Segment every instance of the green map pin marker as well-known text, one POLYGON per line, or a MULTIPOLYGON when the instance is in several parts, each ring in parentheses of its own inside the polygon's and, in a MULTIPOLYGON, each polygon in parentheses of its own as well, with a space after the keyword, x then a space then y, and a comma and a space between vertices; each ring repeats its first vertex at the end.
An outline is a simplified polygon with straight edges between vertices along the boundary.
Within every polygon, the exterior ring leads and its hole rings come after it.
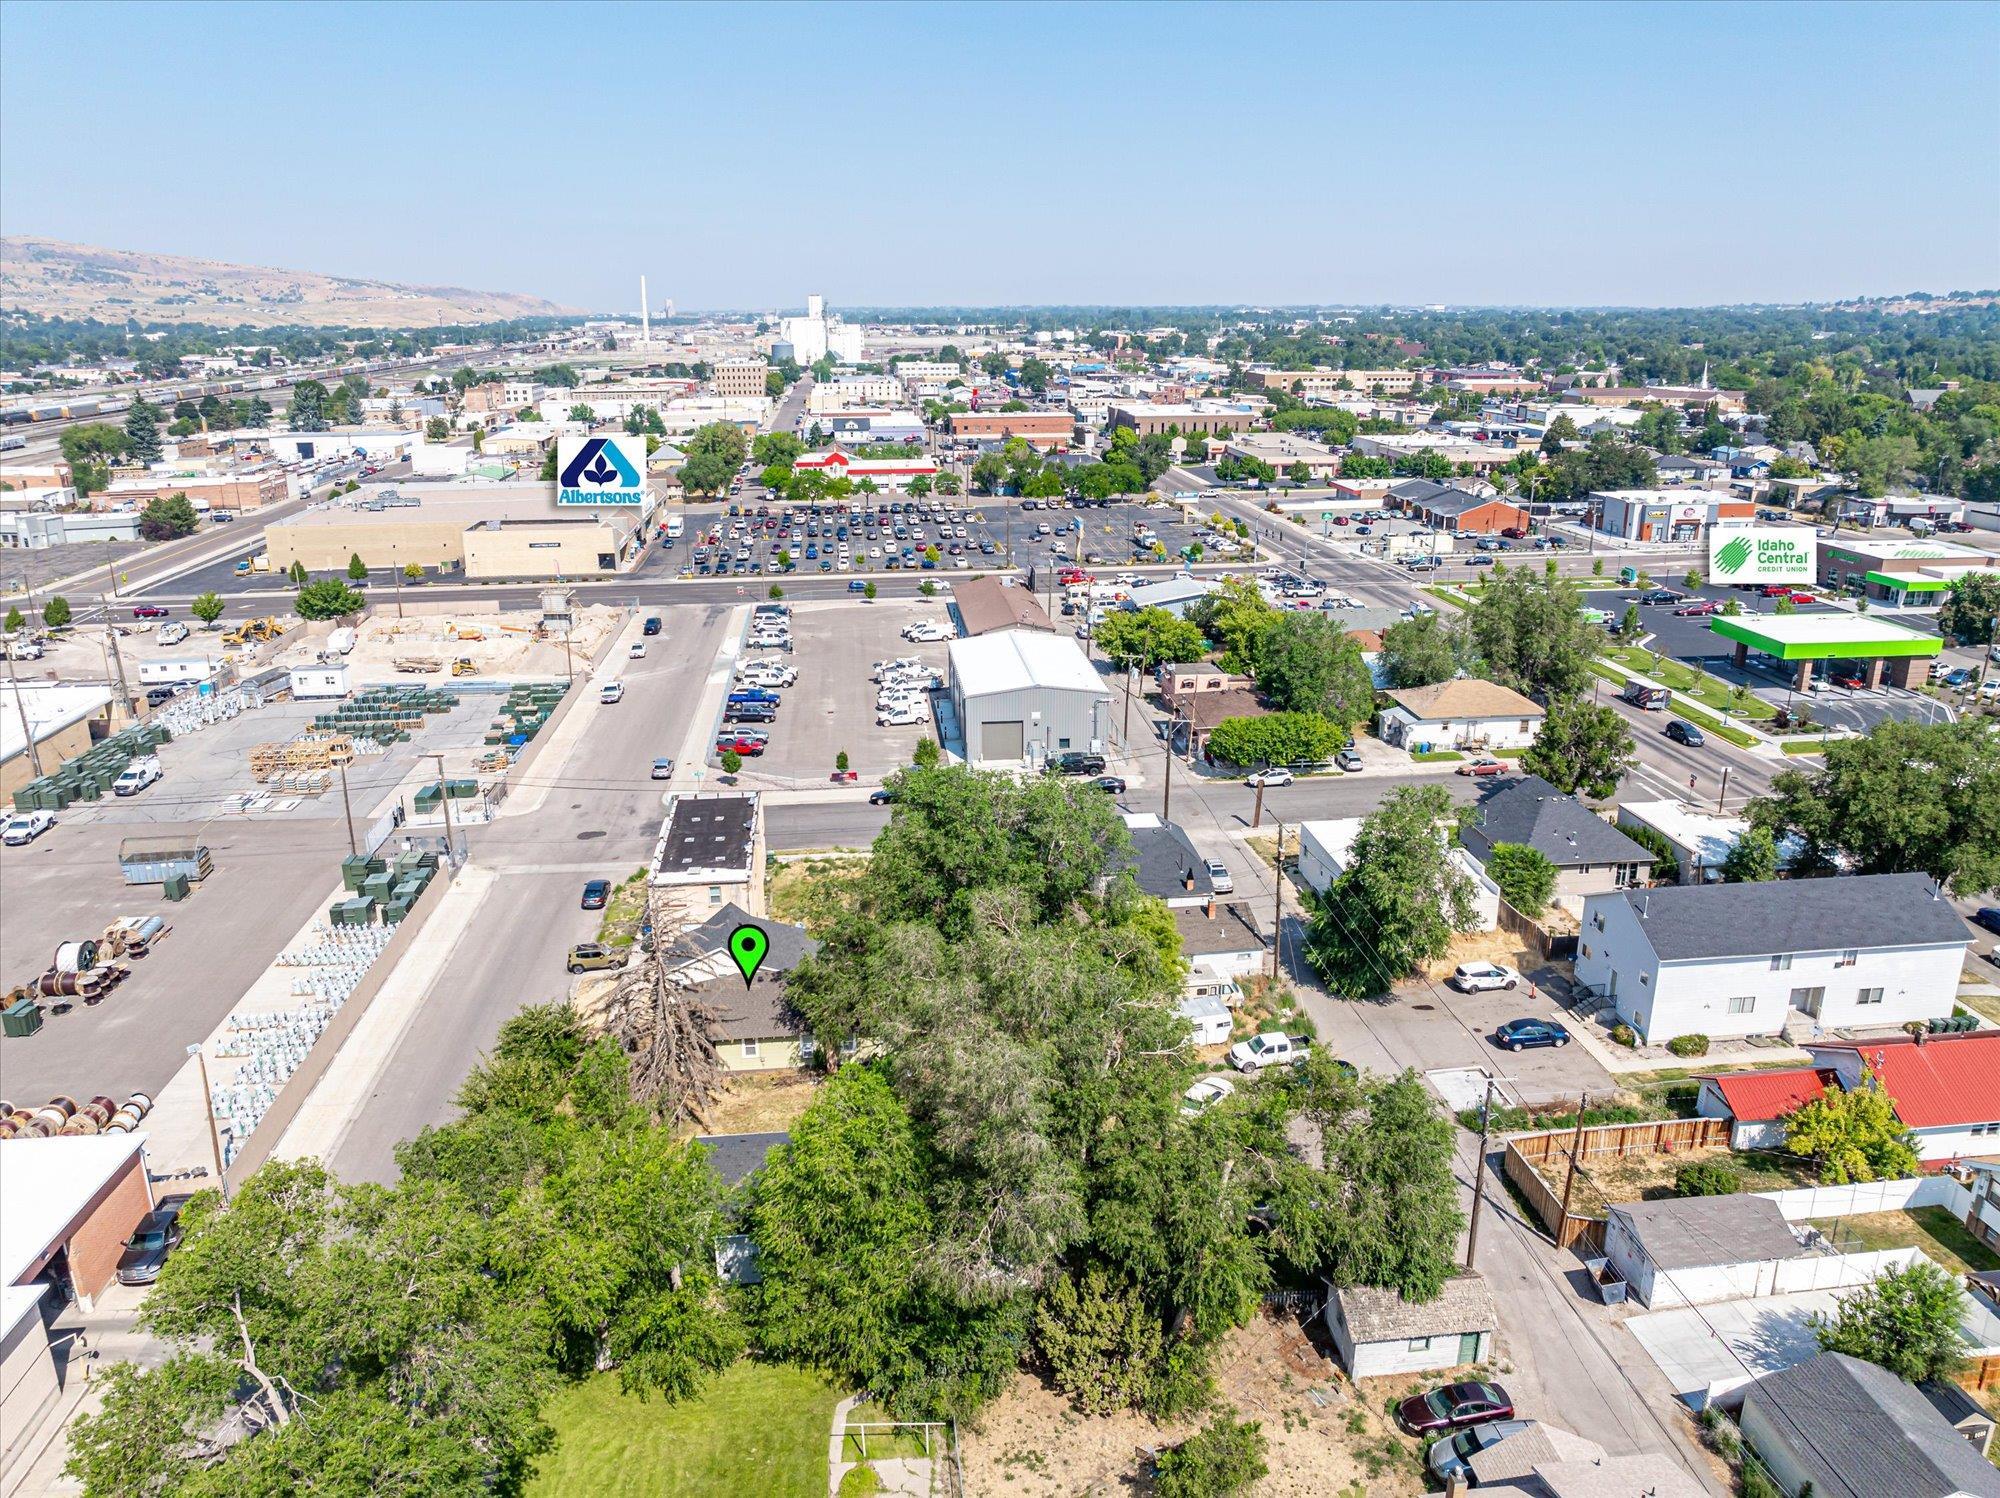
POLYGON ((766 957, 769 945, 767 936, 760 926, 745 924, 735 928, 729 939, 730 953, 743 976, 747 989, 766 957))

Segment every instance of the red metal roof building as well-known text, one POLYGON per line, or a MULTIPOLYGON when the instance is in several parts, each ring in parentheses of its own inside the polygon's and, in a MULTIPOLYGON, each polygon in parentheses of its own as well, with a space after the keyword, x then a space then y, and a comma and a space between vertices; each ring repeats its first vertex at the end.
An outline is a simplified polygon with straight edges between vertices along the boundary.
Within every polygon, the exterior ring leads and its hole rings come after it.
POLYGON ((874 482, 879 489, 901 489, 918 476, 933 479, 940 473, 939 464, 927 457, 889 458, 868 458, 854 456, 838 448, 801 454, 792 465, 796 471, 824 473, 828 478, 845 477, 857 483, 865 478, 874 482))
POLYGON ((1731 1144, 1733 1148, 1765 1148, 1783 1144, 1786 1116, 1796 1108, 1820 1098, 1837 1077, 1833 1070, 1804 1067, 1773 1071, 1716 1074, 1700 1077, 1701 1086, 1696 1109, 1698 1116, 1731 1120, 1732 1126, 1731 1144))
POLYGON ((1812 1042, 1806 1048, 1817 1063, 1836 1072, 1841 1085, 1850 1089, 1861 1084, 1864 1072, 1872 1074, 1894 1102, 1898 1117, 1917 1137, 1920 1156, 1927 1162, 1982 1156, 2000 1156, 2000 1031, 1981 1031, 1968 1034, 1887 1038, 1863 1041, 1812 1042))

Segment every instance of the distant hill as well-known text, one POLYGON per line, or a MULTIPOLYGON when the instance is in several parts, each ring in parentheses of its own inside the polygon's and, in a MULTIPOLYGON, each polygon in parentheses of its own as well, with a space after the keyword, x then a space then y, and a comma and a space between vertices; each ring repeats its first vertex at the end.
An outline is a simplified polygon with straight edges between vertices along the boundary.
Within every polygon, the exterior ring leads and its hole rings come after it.
POLYGON ((150 322, 322 326, 406 327, 565 314, 574 310, 537 297, 440 286, 418 286, 80 245, 40 237, 11 235, 0 237, 0 309, 17 309, 44 316, 116 322, 135 317, 150 322))

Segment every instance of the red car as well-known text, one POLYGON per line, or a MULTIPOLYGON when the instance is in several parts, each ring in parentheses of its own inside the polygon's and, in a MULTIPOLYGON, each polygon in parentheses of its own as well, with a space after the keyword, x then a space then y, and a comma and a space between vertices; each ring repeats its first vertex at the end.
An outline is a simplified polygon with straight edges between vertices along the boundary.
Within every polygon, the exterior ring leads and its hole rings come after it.
POLYGON ((1467 1382, 1444 1386, 1428 1393, 1407 1398, 1397 1405, 1396 1418, 1405 1430, 1415 1435, 1447 1431, 1485 1422, 1513 1418, 1515 1408, 1504 1388, 1494 1383, 1467 1382))
POLYGON ((1817 596, 1810 592, 1793 588, 1787 595, 1793 604, 1809 604, 1818 602, 1817 596))
POLYGON ((1713 600, 1692 600, 1673 609, 1673 615, 1679 617, 1699 617, 1718 614, 1722 607, 1713 600))
POLYGON ((1506 527, 1500 533, 1503 537, 1516 540, 1525 539, 1528 533, 1523 527, 1506 527))
POLYGON ((715 745, 715 751, 719 754, 730 749, 745 757, 759 757, 765 750, 768 741, 761 737, 753 737, 746 734, 733 736, 727 735, 719 736, 715 745))
POLYGON ((132 614, 135 619, 155 619, 168 617, 168 608, 156 605, 140 605, 133 609, 132 614))
POLYGON ((1761 585, 1758 591, 1762 597, 1771 598, 1789 597, 1791 592, 1790 585, 1775 583, 1761 585))
POLYGON ((1850 690, 1859 690, 1864 689, 1865 685, 1864 679, 1859 675, 1850 671, 1846 671, 1831 675, 1829 679, 1833 685, 1850 690))
POLYGON ((1506 768, 1503 762, 1495 758, 1483 756, 1456 767, 1456 774, 1483 778, 1498 775, 1506 768))

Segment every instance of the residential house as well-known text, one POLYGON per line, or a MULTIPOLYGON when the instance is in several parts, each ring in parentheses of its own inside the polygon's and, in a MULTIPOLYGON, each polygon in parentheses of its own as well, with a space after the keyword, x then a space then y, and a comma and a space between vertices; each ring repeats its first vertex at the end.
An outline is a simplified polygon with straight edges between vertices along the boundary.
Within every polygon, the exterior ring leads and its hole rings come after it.
MULTIPOLYGON (((1361 830, 1362 818, 1310 820, 1300 824, 1297 871, 1301 881, 1317 894, 1324 894, 1351 864, 1353 845, 1361 830)), ((1472 884, 1476 930, 1493 930, 1497 925, 1501 893, 1477 859, 1465 848, 1451 842, 1449 825, 1441 823, 1438 830, 1439 841, 1448 844, 1448 857, 1455 870, 1472 884)))
POLYGON ((1728 1195, 1633 1202, 1610 1206, 1604 1236, 1604 1252, 1615 1272, 1628 1283, 1631 1295, 1650 1308, 1700 1304, 1769 1295, 1778 1291, 1778 1265, 1810 1252, 1793 1233, 1775 1201, 1756 1195, 1728 1195))
POLYGON ((1707 1498, 1709 1491, 1671 1457, 1660 1452, 1618 1456, 1601 1455, 1590 1459, 1534 1463, 1532 1475, 1509 1480, 1480 1481, 1481 1498, 1707 1498))
POLYGON ((726 903, 712 918, 663 944, 659 959, 668 979, 705 1006, 713 1016, 710 1031, 720 1065, 727 1072, 791 1071, 812 1060, 816 1048, 812 1034, 786 997, 785 976, 819 945, 802 927, 753 916, 738 906, 726 903), (753 921, 767 936, 767 952, 752 981, 746 985, 728 947, 732 932, 753 921))
MULTIPOLYGON (((734 1193, 763 1168, 773 1150, 790 1142, 788 1132, 764 1132, 697 1136, 695 1142, 707 1148, 710 1165, 726 1191, 734 1193)), ((761 1282, 756 1243, 744 1233, 729 1233, 718 1238, 714 1248, 715 1268, 725 1283, 752 1284, 761 1282)), ((733 1206, 729 1209, 733 1217, 739 1208, 733 1206)))
POLYGON ((1432 685, 1388 691, 1391 704, 1379 714, 1378 731, 1385 742, 1411 749, 1445 750, 1523 748, 1532 744, 1546 715, 1543 708, 1524 695, 1494 683, 1475 678, 1464 678, 1432 685))
POLYGON ((1469 1271, 1446 1280, 1436 1298, 1422 1302, 1410 1302, 1397 1290, 1375 1287, 1332 1288, 1324 1316, 1339 1359, 1354 1379, 1452 1368, 1483 1362, 1493 1356, 1498 1320, 1493 1299, 1482 1277, 1469 1271))
POLYGON ((1123 813, 1133 849, 1126 865, 1142 892, 1161 899, 1172 908, 1202 907, 1212 902, 1215 891, 1203 857, 1198 852, 1185 830, 1150 813, 1123 813))
POLYGON ((1459 840, 1483 864, 1488 863, 1497 844, 1530 846, 1557 867, 1556 902, 1576 912, 1589 895, 1644 885, 1650 877, 1654 855, 1581 802, 1537 775, 1493 784, 1482 797, 1475 816, 1462 827, 1459 840))
MULTIPOLYGON (((1927 1164, 2000 1154, 2000 1031, 1987 1030, 1939 1036, 1896 1034, 1862 1040, 1808 1041, 1805 1047, 1817 1065, 1833 1069, 1844 1088, 1861 1086, 1864 1071, 1870 1074, 1894 1102, 1897 1117, 1915 1136, 1919 1155, 1927 1164)), ((1941 1013, 1949 1014, 1957 983, 1953 970, 1941 1013)))
MULTIPOLYGON (((1972 1234, 1991 1248, 2000 1251, 2000 1162, 1972 1160, 1964 1163, 1964 1169, 1970 1177, 1970 1203, 1962 1220, 1972 1234)), ((1994 1277, 1995 1289, 1992 1298, 2000 1305, 2000 1271, 1987 1272, 1994 1277)))
POLYGON ((1267 944, 1248 905, 1237 901, 1219 902, 1212 898, 1200 906, 1175 906, 1173 914, 1188 972, 1183 986, 1190 997, 1211 997, 1232 1008, 1242 1000, 1237 979, 1258 973, 1268 962, 1267 944))
POLYGON ((703 922, 726 904, 735 904, 757 919, 764 909, 764 843, 759 799, 754 793, 707 795, 674 794, 670 799, 649 869, 649 883, 654 892, 655 918, 670 926, 676 920, 703 922))
POLYGON ((997 577, 985 577, 952 584, 952 596, 963 636, 970 637, 1007 629, 1030 629, 1056 634, 1057 626, 1036 599, 1032 590, 997 577))
POLYGON ((2000 1475, 1917 1389, 1880 1366, 1839 1353, 1824 1353, 1783 1370, 1765 1375, 1747 1387, 1739 1420, 1743 1435, 1782 1492, 1797 1495, 1809 1484, 1815 1498, 2000 1498, 2000 1475))
MULTIPOLYGON (((1709 812, 1677 800, 1621 802, 1617 811, 1617 826, 1626 829, 1646 828, 1666 839, 1678 869, 1654 868, 1654 877, 1671 883, 1690 884, 1720 881, 1722 866, 1749 827, 1748 819, 1709 812)), ((1778 845, 1780 872, 1790 868, 1802 851, 1802 841, 1789 834, 1778 845)))
POLYGON ((1525 1428, 1473 1454, 1466 1464, 1473 1485, 1484 1495, 1497 1491, 1540 1491, 1536 1474, 1542 1466, 1586 1463, 1602 1459, 1606 1454, 1601 1444, 1542 1421, 1530 1421, 1525 1428))
POLYGON ((1771 1071, 1727 1073, 1701 1077, 1695 1112, 1698 1117, 1725 1119, 1731 1124, 1730 1147, 1738 1150, 1780 1148, 1785 1142, 1788 1116, 1798 1108, 1823 1097, 1828 1086, 1837 1084, 1836 1072, 1829 1068, 1802 1067, 1771 1071))
POLYGON ((1592 895, 1585 900, 1575 974, 1577 982, 1608 998, 1646 1044, 1659 1045, 1683 1034, 1735 1037, 1863 1028, 1894 1031, 1907 1022, 1951 1015, 1969 932, 1929 878, 1913 873, 1756 883, 1667 887, 1592 895))

